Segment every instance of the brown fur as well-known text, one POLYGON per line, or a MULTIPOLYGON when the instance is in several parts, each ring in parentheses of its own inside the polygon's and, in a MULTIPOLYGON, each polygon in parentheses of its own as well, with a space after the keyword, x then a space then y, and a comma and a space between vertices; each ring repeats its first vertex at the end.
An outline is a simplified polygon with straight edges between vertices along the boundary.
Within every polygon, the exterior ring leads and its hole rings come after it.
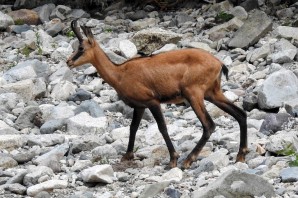
MULTIPOLYGON (((183 167, 188 169, 198 155, 214 130, 215 125, 205 108, 204 99, 212 102, 222 109, 230 114, 239 122, 241 134, 240 143, 240 147, 237 160, 244 161, 245 154, 247 153, 247 135, 246 116, 245 112, 227 100, 221 90, 221 75, 223 64, 215 57, 206 51, 198 49, 185 49, 167 52, 149 57, 137 58, 126 62, 120 65, 116 65, 112 63, 94 39, 90 29, 83 28, 84 32, 88 38, 79 44, 85 49, 83 53, 78 59, 72 60, 77 56, 78 50, 68 59, 67 63, 72 68, 79 66, 86 63, 90 63, 95 67, 102 78, 116 90, 122 100, 127 104, 135 109, 131 127, 129 144, 127 151, 121 160, 129 160, 133 159, 133 148, 135 136, 138 127, 145 108, 149 108, 155 119, 168 147, 170 155, 170 167, 176 167, 178 155, 175 150, 168 135, 164 119, 161 112, 160 103, 179 103, 186 99, 189 102, 201 122, 203 126, 203 136, 197 145, 184 162, 183 167)), ((77 31, 76 35, 81 35, 77 31)))

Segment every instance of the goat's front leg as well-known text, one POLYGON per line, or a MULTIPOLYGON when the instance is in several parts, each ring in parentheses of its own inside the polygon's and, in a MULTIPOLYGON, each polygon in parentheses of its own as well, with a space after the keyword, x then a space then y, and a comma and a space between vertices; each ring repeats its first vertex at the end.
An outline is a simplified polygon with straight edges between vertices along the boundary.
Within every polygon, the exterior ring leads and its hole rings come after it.
POLYGON ((205 107, 203 97, 202 99, 203 94, 195 94, 195 92, 194 91, 192 96, 188 97, 188 99, 192 107, 203 126, 203 134, 201 138, 195 147, 191 152, 186 159, 183 164, 183 169, 190 168, 190 167, 193 161, 194 161, 198 158, 197 157, 201 151, 211 135, 214 131, 215 129, 215 125, 213 121, 207 111, 205 107))
POLYGON ((176 152, 168 134, 166 125, 161 109, 160 105, 156 105, 149 108, 155 119, 157 123, 159 130, 161 133, 166 143, 167 147, 169 151, 170 157, 170 162, 167 168, 172 168, 177 167, 177 160, 179 156, 177 152, 176 152))
POLYGON ((136 133, 142 118, 145 109, 143 108, 135 108, 133 114, 133 118, 130 127, 130 133, 128 146, 126 154, 125 153, 121 159, 121 161, 126 161, 131 160, 134 158, 134 154, 133 151, 135 139, 136 133))

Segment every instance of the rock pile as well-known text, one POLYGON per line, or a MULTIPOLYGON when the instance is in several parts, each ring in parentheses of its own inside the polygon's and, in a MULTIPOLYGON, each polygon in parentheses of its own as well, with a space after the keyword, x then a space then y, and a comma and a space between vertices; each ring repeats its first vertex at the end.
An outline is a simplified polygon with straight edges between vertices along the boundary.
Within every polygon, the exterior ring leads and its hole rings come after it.
MULTIPOLYGON (((135 12, 131 6, 120 7, 114 6, 106 9, 107 15, 102 21, 91 17, 85 11, 61 5, 48 4, 29 10, 12 10, 12 6, 0 6, 0 88, 0 197, 69 197, 73 198, 84 197, 200 197, 297 197, 298 187, 297 169, 298 161, 298 57, 297 53, 298 39, 298 4, 274 5, 275 1, 265 2, 248 0, 235 8, 229 1, 213 4, 204 4, 199 8, 182 8, 176 11, 161 11, 149 4, 144 9, 135 12), (226 96, 237 105, 248 112, 248 139, 250 152, 247 156, 246 163, 234 163, 239 143, 239 128, 237 122, 212 104, 206 102, 206 108, 218 126, 196 161, 188 171, 177 168, 169 170, 164 169, 170 158, 162 137, 150 113, 145 113, 136 137, 135 153, 136 161, 121 164, 120 159, 127 147, 132 110, 120 101, 114 89, 104 82, 90 64, 70 71, 65 62, 74 49, 78 48, 78 42, 70 28, 71 20, 79 18, 80 23, 90 27, 99 43, 113 62, 120 64, 139 55, 138 51, 148 55, 189 47, 204 49, 212 53, 225 63, 229 69, 229 80, 222 79, 222 87, 226 96), (259 5, 256 9, 248 5, 259 5)), ((192 109, 187 105, 162 105, 171 139, 182 160, 195 146, 202 134, 202 126, 192 109)))

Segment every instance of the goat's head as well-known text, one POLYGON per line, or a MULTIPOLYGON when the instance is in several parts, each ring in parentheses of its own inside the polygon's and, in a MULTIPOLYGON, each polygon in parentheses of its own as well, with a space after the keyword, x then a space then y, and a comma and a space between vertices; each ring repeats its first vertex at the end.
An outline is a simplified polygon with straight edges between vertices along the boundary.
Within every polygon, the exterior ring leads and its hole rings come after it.
POLYGON ((88 63, 90 63, 92 59, 93 61, 94 54, 93 50, 96 45, 96 42, 90 28, 83 26, 81 26, 81 28, 86 36, 87 38, 88 39, 83 39, 83 37, 78 26, 77 25, 77 20, 75 20, 71 22, 71 28, 74 33, 78 39, 79 41, 79 46, 77 50, 69 57, 67 61, 67 65, 71 68, 72 68, 88 63))

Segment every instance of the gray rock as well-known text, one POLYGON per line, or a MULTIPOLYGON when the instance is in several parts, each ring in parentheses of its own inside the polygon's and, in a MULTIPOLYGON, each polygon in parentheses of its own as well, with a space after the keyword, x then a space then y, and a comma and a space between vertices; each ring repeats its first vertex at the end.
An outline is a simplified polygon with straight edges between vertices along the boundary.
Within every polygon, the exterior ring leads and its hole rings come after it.
POLYGON ((18 131, 14 128, 6 124, 4 121, 0 120, 0 135, 16 134, 18 134, 18 131))
POLYGON ((215 168, 214 164, 212 163, 214 162, 208 161, 203 161, 205 162, 200 162, 200 165, 199 166, 195 171, 196 174, 201 174, 199 173, 213 171, 215 168))
POLYGON ((68 142, 63 144, 56 147, 50 151, 38 157, 33 162, 39 165, 50 167, 54 172, 57 172, 61 170, 61 166, 60 161, 68 151, 69 150, 69 146, 68 142))
POLYGON ((123 40, 119 42, 119 48, 121 53, 125 58, 130 59, 136 56, 137 54, 137 49, 135 45, 135 44, 128 40, 123 40))
POLYGON ((247 11, 249 12, 250 11, 254 9, 255 9, 259 8, 259 4, 258 0, 247 0, 243 1, 240 5, 242 7, 247 11))
POLYGON ((54 189, 65 189, 68 185, 68 181, 64 180, 50 180, 42 183, 37 184, 33 186, 30 186, 27 190, 27 195, 32 196, 34 196, 38 194, 39 192, 44 191, 52 191, 54 189))
POLYGON ((249 60, 251 62, 253 62, 257 60, 262 58, 266 58, 271 52, 270 45, 271 44, 267 43, 265 44, 261 47, 256 49, 252 52, 250 57, 249 60))
POLYGON ((106 143, 105 139, 102 138, 97 136, 86 136, 83 138, 73 140, 72 145, 70 151, 74 154, 78 153, 82 151, 90 151, 95 148, 101 145, 105 145, 106 143))
POLYGON ((3 154, 0 154, 0 167, 5 169, 14 167, 18 165, 17 161, 16 161, 11 157, 7 155, 3 154))
POLYGON ((84 101, 80 104, 81 105, 77 107, 74 112, 75 112, 76 115, 82 112, 86 112, 90 115, 95 118, 102 117, 106 116, 105 115, 103 109, 101 109, 97 103, 93 100, 86 100, 88 101, 84 101))
POLYGON ((21 101, 21 98, 17 95, 19 94, 13 93, 2 93, 4 94, 0 94, 0 103, 1 107, 4 107, 10 111, 15 108, 17 104, 21 101))
POLYGON ((278 63, 280 64, 289 62, 293 60, 297 53, 297 50, 295 46, 291 44, 288 40, 284 39, 281 39, 281 40, 275 43, 275 50, 276 52, 270 55, 271 58, 274 63, 278 63))
POLYGON ((66 127, 66 121, 63 119, 60 119, 56 120, 50 120, 45 122, 40 128, 40 133, 43 134, 51 134, 58 130, 62 130, 64 129, 65 131, 66 127))
POLYGON ((96 118, 92 117, 87 113, 85 112, 83 112, 67 120, 67 130, 71 132, 73 134, 87 134, 85 133, 92 134, 99 134, 103 133, 106 129, 107 124, 107 120, 106 117, 100 117, 96 118))
POLYGON ((290 18, 296 13, 292 12, 295 11, 295 8, 291 7, 290 8, 286 8, 279 10, 276 11, 276 14, 279 19, 284 18, 290 18))
POLYGON ((21 151, 16 153, 12 153, 12 157, 19 163, 25 163, 32 160, 35 156, 40 154, 40 150, 39 147, 33 147, 32 149, 25 151, 21 151))
POLYGON ((149 197, 153 196, 152 197, 163 191, 165 188, 169 186, 170 182, 171 181, 162 181, 164 182, 159 182, 154 184, 150 184, 146 186, 142 193, 140 194, 139 198, 145 198, 149 197))
POLYGON ((28 170, 23 169, 17 172, 19 173, 16 174, 7 181, 6 184, 12 184, 16 183, 23 184, 23 180, 25 175, 28 174, 28 170))
POLYGON ((297 182, 298 180, 298 167, 288 167, 290 168, 286 168, 282 170, 281 169, 280 175, 283 183, 284 182, 297 182))
POLYGON ((165 45, 161 48, 160 49, 153 52, 152 54, 157 54, 170 51, 175 50, 179 49, 178 48, 176 44, 167 44, 165 45))
POLYGON ((290 100, 286 102, 285 103, 285 108, 287 112, 288 113, 293 116, 296 117, 298 117, 298 99, 296 98, 297 99, 290 100))
POLYGON ((284 38, 296 39, 297 41, 298 37, 298 27, 283 26, 279 26, 278 28, 277 26, 277 32, 279 35, 280 36, 284 38))
POLYGON ((115 148, 112 146, 108 144, 101 146, 99 146, 97 147, 92 150, 92 155, 93 159, 98 159, 96 160, 103 159, 111 159, 116 157, 117 156, 117 152, 115 148))
POLYGON ((11 83, 14 82, 29 79, 41 77, 48 77, 49 67, 47 63, 44 63, 38 60, 34 59, 35 60, 30 60, 18 63, 17 65, 6 72, 5 72, 3 76, 6 81, 11 83))
POLYGON ((178 189, 170 188, 166 188, 165 192, 168 197, 171 198, 180 198, 181 196, 181 194, 178 189))
POLYGON ((51 36, 55 36, 65 28, 65 25, 59 20, 61 19, 52 19, 50 23, 52 24, 48 25, 47 26, 46 33, 47 33, 51 36))
POLYGON ((229 151, 223 148, 222 148, 205 158, 200 161, 200 164, 207 164, 208 162, 212 162, 214 166, 215 169, 219 169, 219 168, 227 166, 229 163, 229 158, 227 154, 228 152, 229 151))
POLYGON ((205 188, 201 190, 193 192, 193 197, 196 198, 200 197, 201 198, 220 196, 237 198, 246 197, 263 196, 268 198, 276 196, 275 194, 273 186, 260 176, 249 174, 239 171, 234 170, 230 170, 222 175, 215 181, 210 184, 205 188))
POLYGON ((132 41, 137 47, 138 51, 139 51, 147 55, 148 55, 164 46, 165 44, 172 43, 177 44, 177 42, 181 40, 182 36, 182 35, 174 33, 175 32, 168 31, 158 28, 150 28, 152 29, 148 29, 142 30, 138 32, 133 36, 132 41))
POLYGON ((195 21, 194 17, 189 16, 187 13, 181 12, 182 13, 178 13, 175 17, 175 18, 177 22, 177 26, 180 27, 187 22, 195 22, 195 21))
POLYGON ((91 93, 86 91, 82 89, 78 89, 76 93, 72 95, 67 99, 70 101, 83 101, 91 99, 91 93))
POLYGON ((29 168, 29 172, 25 175, 23 181, 24 185, 29 186, 35 185, 35 184, 39 183, 38 181, 40 177, 47 176, 52 177, 54 174, 51 168, 44 166, 36 166, 38 167, 33 167, 29 168))
POLYGON ((72 82, 73 76, 72 71, 67 67, 63 65, 60 66, 62 67, 59 67, 57 71, 52 74, 49 78, 49 82, 50 80, 51 84, 55 84, 59 82, 60 81, 65 81, 63 80, 67 81, 72 82))
POLYGON ((273 153, 278 153, 287 149, 289 146, 297 152, 298 150, 298 142, 297 131, 288 131, 290 132, 284 131, 280 131, 275 134, 270 136, 268 140, 270 141, 265 144, 265 149, 273 153))
POLYGON ((292 71, 288 70, 282 70, 275 72, 268 77, 264 82, 258 93, 258 103, 260 108, 263 109, 271 109, 279 107, 283 105, 283 103, 289 101, 298 97, 298 79, 297 77, 292 71))
POLYGON ((40 191, 42 192, 38 192, 34 197, 35 198, 51 198, 51 197, 50 193, 49 193, 45 191, 40 191))
POLYGON ((248 93, 243 99, 243 106, 244 110, 249 111, 250 111, 258 107, 258 98, 255 94, 251 93, 248 93))
POLYGON ((78 172, 82 170, 87 168, 88 167, 92 166, 92 162, 89 160, 77 160, 73 166, 71 167, 71 171, 78 172))
POLYGON ((237 6, 235 7, 230 10, 231 14, 241 20, 246 20, 248 16, 248 14, 244 8, 240 6, 237 6))
POLYGON ((85 18, 90 18, 90 14, 81 9, 72 9, 71 13, 66 17, 68 18, 72 18, 76 19, 85 18))
POLYGON ((38 120, 37 115, 41 113, 39 107, 37 106, 29 106, 25 108, 23 113, 20 114, 15 123, 18 128, 20 129, 29 128, 33 128, 38 120))
POLYGON ((162 180, 165 181, 169 181, 180 182, 183 178, 183 172, 180 168, 176 167, 177 168, 173 168, 162 175, 162 180))
POLYGON ((57 100, 67 100, 70 95, 74 94, 77 87, 76 85, 68 81, 60 81, 59 83, 55 85, 50 95, 53 98, 57 100))
POLYGON ((71 8, 63 5, 58 5, 52 12, 50 16, 50 19, 56 18, 60 18, 61 20, 65 20, 67 15, 71 12, 71 8))
POLYGON ((27 143, 27 138, 22 137, 24 136, 16 135, 1 135, 0 142, 0 149, 4 149, 11 150, 21 147, 27 143))
POLYGON ((28 146, 31 146, 38 145, 42 147, 46 147, 53 146, 57 144, 61 144, 64 143, 65 139, 65 137, 64 135, 56 134, 45 134, 43 135, 31 135, 27 136, 27 142, 28 146))
POLYGON ((155 26, 159 23, 160 20, 155 18, 147 18, 143 19, 131 22, 129 25, 129 29, 132 31, 138 31, 143 30, 147 28, 151 28, 155 26))
POLYGON ((20 184, 16 183, 14 184, 12 184, 6 185, 4 189, 13 193, 21 195, 24 195, 27 189, 26 187, 20 184))
POLYGON ((260 131, 262 133, 266 135, 268 135, 276 133, 276 132, 281 130, 284 129, 288 122, 290 122, 292 117, 291 116, 290 114, 284 113, 272 114, 274 113, 268 113, 266 117, 261 126, 260 131))
POLYGON ((269 31, 272 29, 272 21, 263 11, 257 10, 253 10, 250 14, 248 18, 245 22, 240 28, 234 35, 232 39, 229 42, 229 47, 235 47, 244 48, 254 44, 269 31))
POLYGON ((26 24, 22 25, 14 25, 10 26, 11 33, 12 32, 13 32, 17 34, 21 34, 23 32, 27 32, 25 31, 31 30, 31 26, 30 26, 26 24))
POLYGON ((132 20, 133 21, 140 20, 138 19, 143 19, 147 17, 148 17, 148 15, 146 11, 142 10, 138 10, 134 12, 130 12, 126 14, 126 16, 127 18, 132 20))
POLYGON ((5 14, 0 11, 0 30, 4 30, 9 26, 14 24, 14 21, 9 15, 5 14))
POLYGON ((48 4, 41 6, 41 7, 38 12, 38 13, 40 20, 42 23, 50 21, 50 15, 55 8, 55 4, 48 4))
POLYGON ((206 33, 210 35, 218 32, 225 31, 229 31, 238 30, 244 23, 240 20, 238 18, 234 17, 233 19, 229 20, 229 21, 219 25, 213 27, 208 30, 207 31, 206 33))
POLYGON ((97 182, 104 183, 108 184, 113 182, 114 172, 111 165, 104 164, 106 165, 97 165, 86 169, 81 172, 81 175, 84 182, 97 182))
POLYGON ((104 49, 103 47, 103 49, 105 53, 109 58, 112 62, 118 65, 122 64, 128 60, 124 58, 125 57, 120 56, 112 51, 108 49, 104 49))

